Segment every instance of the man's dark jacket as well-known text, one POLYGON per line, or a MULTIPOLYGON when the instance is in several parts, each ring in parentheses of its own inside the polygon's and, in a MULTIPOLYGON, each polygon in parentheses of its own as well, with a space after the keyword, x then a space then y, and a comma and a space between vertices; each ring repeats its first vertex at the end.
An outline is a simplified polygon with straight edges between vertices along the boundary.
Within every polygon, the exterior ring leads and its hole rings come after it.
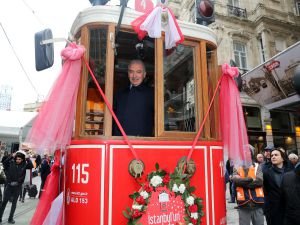
MULTIPOLYGON (((143 84, 140 85, 135 87, 133 85, 131 88, 129 87, 117 93, 114 100, 114 111, 122 126, 126 134, 132 136, 153 136, 154 118, 154 93, 153 89, 143 84)), ((113 135, 118 136, 122 135, 116 124, 114 122, 113 131, 113 135)))
POLYGON ((297 176, 295 172, 291 171, 285 174, 284 174, 282 183, 283 199, 284 206, 285 210, 285 221, 284 225, 294 225, 298 224, 300 225, 300 176, 297 176))
POLYGON ((19 185, 23 184, 25 178, 26 172, 26 162, 24 161, 21 162, 23 163, 17 164, 16 163, 13 157, 9 157, 4 161, 3 165, 5 169, 6 179, 7 184, 11 184, 13 182, 18 182, 18 186, 19 185))

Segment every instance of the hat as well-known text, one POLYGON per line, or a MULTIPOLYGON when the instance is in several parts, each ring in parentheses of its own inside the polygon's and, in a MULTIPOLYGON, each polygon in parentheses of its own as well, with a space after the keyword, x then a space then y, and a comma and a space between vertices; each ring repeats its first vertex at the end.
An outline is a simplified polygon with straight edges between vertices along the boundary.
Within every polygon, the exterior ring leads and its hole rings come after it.
POLYGON ((23 159, 24 161, 26 156, 27 155, 25 151, 21 150, 18 150, 16 153, 15 157, 19 157, 23 159))
POLYGON ((265 147, 264 150, 265 151, 271 151, 275 148, 274 147, 273 145, 269 145, 265 147))

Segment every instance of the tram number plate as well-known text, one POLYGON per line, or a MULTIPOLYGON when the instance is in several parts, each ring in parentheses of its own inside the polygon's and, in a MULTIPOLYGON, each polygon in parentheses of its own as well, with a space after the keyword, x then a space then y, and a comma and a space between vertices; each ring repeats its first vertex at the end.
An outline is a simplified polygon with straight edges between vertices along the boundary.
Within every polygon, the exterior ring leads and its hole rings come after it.
POLYGON ((73 164, 71 168, 72 168, 72 183, 83 184, 87 184, 89 181, 89 170, 88 172, 89 165, 88 163, 84 163, 80 164, 81 163, 77 164, 73 164))

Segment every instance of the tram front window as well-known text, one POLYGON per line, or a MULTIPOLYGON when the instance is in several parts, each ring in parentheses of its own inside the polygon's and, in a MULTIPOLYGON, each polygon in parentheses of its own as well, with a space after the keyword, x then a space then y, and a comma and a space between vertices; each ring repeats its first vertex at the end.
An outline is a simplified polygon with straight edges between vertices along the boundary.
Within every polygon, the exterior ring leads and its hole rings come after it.
MULTIPOLYGON (((114 100, 114 110, 126 134, 130 136, 154 136, 154 94, 153 90, 154 86, 154 56, 155 48, 154 39, 147 37, 141 41, 139 41, 135 33, 125 32, 119 32, 117 40, 117 45, 114 63, 114 88, 113 92, 114 100), (139 71, 142 72, 145 68, 146 74, 145 78, 140 84, 141 78, 139 74, 138 76, 139 71), (135 65, 131 64, 133 59, 135 65), (129 70, 131 74, 129 77, 129 70), (131 65, 129 69, 129 64, 131 65)), ((113 123, 112 132, 113 136, 120 136, 121 132, 115 123, 113 123)))
POLYGON ((195 132, 195 91, 194 68, 194 51, 193 47, 189 46, 182 45, 178 45, 177 47, 170 50, 164 50, 164 62, 163 66, 164 76, 164 127, 165 131, 170 131, 195 132))

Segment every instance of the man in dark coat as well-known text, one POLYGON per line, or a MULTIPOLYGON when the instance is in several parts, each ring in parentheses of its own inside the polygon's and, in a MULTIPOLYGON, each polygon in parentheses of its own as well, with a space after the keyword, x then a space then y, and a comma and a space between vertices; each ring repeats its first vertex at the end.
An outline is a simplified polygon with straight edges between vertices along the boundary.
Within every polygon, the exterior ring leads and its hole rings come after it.
MULTIPOLYGON (((126 88, 117 93, 114 99, 114 111, 116 115, 126 134, 132 136, 153 136, 154 116, 154 93, 153 88, 148 87, 144 82, 146 75, 145 66, 141 60, 132 60, 128 67, 128 76, 130 83, 129 87, 126 88)), ((113 135, 118 136, 122 135, 121 134, 120 130, 114 122, 113 131, 113 135)))
POLYGON ((40 170, 41 182, 39 195, 39 199, 41 197, 42 193, 44 190, 44 186, 48 176, 50 174, 51 170, 49 156, 46 154, 45 154, 41 164, 40 170))
POLYGON ((12 204, 8 220, 8 223, 12 224, 16 223, 15 222, 13 218, 17 203, 18 198, 21 191, 22 185, 24 181, 26 172, 25 152, 21 150, 19 150, 10 157, 6 159, 3 163, 5 170, 7 182, 7 184, 4 191, 4 196, 2 204, 0 210, 0 224, 2 221, 2 217, 8 201, 12 198, 12 204))
POLYGON ((293 225, 300 224, 300 162, 298 163, 297 163, 294 170, 284 174, 282 183, 283 201, 285 210, 284 213, 284 225, 293 225))

